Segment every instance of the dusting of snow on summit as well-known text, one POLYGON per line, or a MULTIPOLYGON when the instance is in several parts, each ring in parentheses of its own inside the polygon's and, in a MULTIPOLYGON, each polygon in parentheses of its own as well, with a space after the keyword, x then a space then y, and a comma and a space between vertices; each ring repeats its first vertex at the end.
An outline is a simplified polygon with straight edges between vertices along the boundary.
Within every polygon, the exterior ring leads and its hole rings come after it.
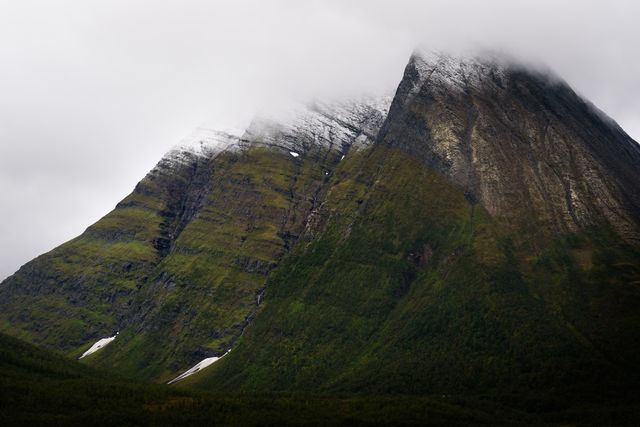
POLYGON ((490 52, 481 54, 464 54, 457 56, 442 52, 422 50, 415 50, 411 57, 408 67, 412 68, 417 74, 413 91, 417 93, 424 85, 428 85, 432 90, 463 90, 468 86, 478 87, 488 79, 498 83, 503 82, 505 70, 512 65, 514 60, 498 53, 490 52))
POLYGON ((373 141, 388 111, 391 100, 391 96, 363 97, 357 100, 329 103, 317 101, 300 108, 291 109, 278 117, 267 116, 263 115, 255 119, 248 128, 243 141, 251 145, 262 145, 275 148, 279 148, 290 153, 302 154, 311 149, 322 148, 345 153, 350 149, 368 145, 373 141))
POLYGON ((172 151, 187 153, 198 156, 210 157, 223 151, 237 144, 243 132, 237 129, 227 129, 221 130, 199 127, 190 135, 182 140, 172 151))
POLYGON ((329 149, 345 155, 349 150, 368 146, 373 142, 388 112, 392 96, 364 96, 356 100, 328 103, 319 101, 300 107, 291 109, 280 115, 263 115, 254 119, 247 130, 231 129, 220 130, 204 127, 198 128, 165 155, 155 169, 170 170, 198 159, 210 159, 225 151, 234 151, 259 146, 282 150, 296 158, 302 156, 311 149, 329 149))
POLYGON ((213 158, 224 151, 237 148, 243 131, 236 129, 231 129, 219 130, 203 127, 199 127, 166 154, 157 165, 155 169, 172 169, 181 165, 191 163, 194 159, 203 158, 213 158))

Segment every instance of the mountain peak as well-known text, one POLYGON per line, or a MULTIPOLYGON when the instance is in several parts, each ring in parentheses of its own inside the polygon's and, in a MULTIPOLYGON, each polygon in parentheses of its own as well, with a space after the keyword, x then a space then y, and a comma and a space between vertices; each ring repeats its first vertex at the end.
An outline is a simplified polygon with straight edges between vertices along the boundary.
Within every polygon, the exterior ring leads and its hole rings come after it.
POLYGON ((502 87, 506 84, 509 77, 515 73, 527 74, 543 83, 553 86, 566 85, 563 80, 545 65, 523 60, 501 51, 491 50, 469 51, 457 53, 424 49, 419 48, 414 50, 407 65, 406 71, 415 75, 416 83, 423 84, 428 81, 433 86, 442 88, 463 90, 467 87, 479 88, 485 85, 502 87))
POLYGON ((408 66, 414 68, 421 84, 427 82, 445 84, 449 87, 463 88, 467 85, 477 85, 489 75, 501 78, 508 63, 506 59, 493 53, 482 54, 468 54, 456 56, 442 51, 431 51, 415 50, 411 57, 408 66))
POLYGON ((464 190, 471 200, 479 201, 492 215, 515 221, 534 216, 542 229, 564 232, 603 222, 611 223, 622 235, 635 239, 640 215, 640 191, 633 171, 640 161, 640 154, 634 142, 611 121, 606 120, 581 98, 565 83, 548 72, 521 64, 505 55, 492 53, 455 56, 440 52, 415 51, 408 62, 380 139, 421 159, 464 190))

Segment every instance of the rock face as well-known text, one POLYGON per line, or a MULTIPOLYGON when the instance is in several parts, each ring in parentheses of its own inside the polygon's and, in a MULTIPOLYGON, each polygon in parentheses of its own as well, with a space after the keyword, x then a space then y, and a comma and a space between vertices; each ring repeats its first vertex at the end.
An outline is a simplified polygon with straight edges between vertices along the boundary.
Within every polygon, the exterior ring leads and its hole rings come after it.
POLYGON ((556 76, 529 70, 501 58, 455 58, 442 54, 415 53, 407 66, 382 135, 384 141, 394 147, 398 147, 422 159, 463 189, 472 200, 478 201, 493 215, 519 226, 528 225, 554 233, 573 231, 592 225, 608 222, 626 238, 639 242, 638 227, 640 220, 640 182, 636 168, 640 161, 640 147, 610 119, 578 96, 556 76))
POLYGON ((565 396, 590 399, 605 390, 612 396, 638 392, 640 357, 636 328, 640 321, 640 182, 640 148, 616 124, 579 97, 559 79, 497 58, 452 58, 445 55, 415 54, 409 61, 395 97, 338 104, 316 104, 285 119, 259 118, 243 133, 234 135, 201 129, 161 161, 114 210, 75 239, 29 263, 0 285, 0 329, 77 357, 98 339, 121 332, 109 346, 82 360, 137 377, 165 382, 200 361, 234 351, 184 382, 211 390, 403 393, 523 395, 522 403, 565 396))

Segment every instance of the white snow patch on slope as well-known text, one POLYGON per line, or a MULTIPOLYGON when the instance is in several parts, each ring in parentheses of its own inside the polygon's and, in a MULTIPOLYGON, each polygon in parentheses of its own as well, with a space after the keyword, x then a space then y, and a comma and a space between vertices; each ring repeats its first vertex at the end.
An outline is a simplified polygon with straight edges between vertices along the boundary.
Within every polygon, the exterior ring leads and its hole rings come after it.
POLYGON ((86 351, 81 355, 79 359, 81 359, 89 355, 94 353, 99 350, 103 348, 113 341, 117 337, 118 333, 118 332, 112 337, 102 338, 95 343, 86 351))
POLYGON ((223 357, 231 351, 229 349, 223 356, 217 357, 212 357, 203 359, 203 360, 195 365, 191 368, 180 375, 167 383, 168 384, 172 384, 176 382, 180 381, 187 377, 199 372, 209 366, 223 357))
POLYGON ((290 155, 296 158, 299 156, 299 153, 292 151, 288 152, 290 153, 290 155))

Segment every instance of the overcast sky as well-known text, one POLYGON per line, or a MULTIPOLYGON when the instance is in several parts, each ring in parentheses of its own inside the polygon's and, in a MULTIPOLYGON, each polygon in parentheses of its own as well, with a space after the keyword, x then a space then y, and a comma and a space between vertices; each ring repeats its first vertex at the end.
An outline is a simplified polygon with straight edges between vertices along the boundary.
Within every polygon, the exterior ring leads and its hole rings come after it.
POLYGON ((62 1, 0 0, 0 278, 12 274, 21 264, 75 236, 114 207, 123 198, 168 149, 200 124, 241 128, 255 112, 293 101, 389 91, 398 83, 409 55, 417 44, 444 51, 473 47, 500 49, 530 61, 545 63, 613 118, 634 138, 640 141, 640 8, 635 1, 401 1, 292 1, 88 0, 62 1))

